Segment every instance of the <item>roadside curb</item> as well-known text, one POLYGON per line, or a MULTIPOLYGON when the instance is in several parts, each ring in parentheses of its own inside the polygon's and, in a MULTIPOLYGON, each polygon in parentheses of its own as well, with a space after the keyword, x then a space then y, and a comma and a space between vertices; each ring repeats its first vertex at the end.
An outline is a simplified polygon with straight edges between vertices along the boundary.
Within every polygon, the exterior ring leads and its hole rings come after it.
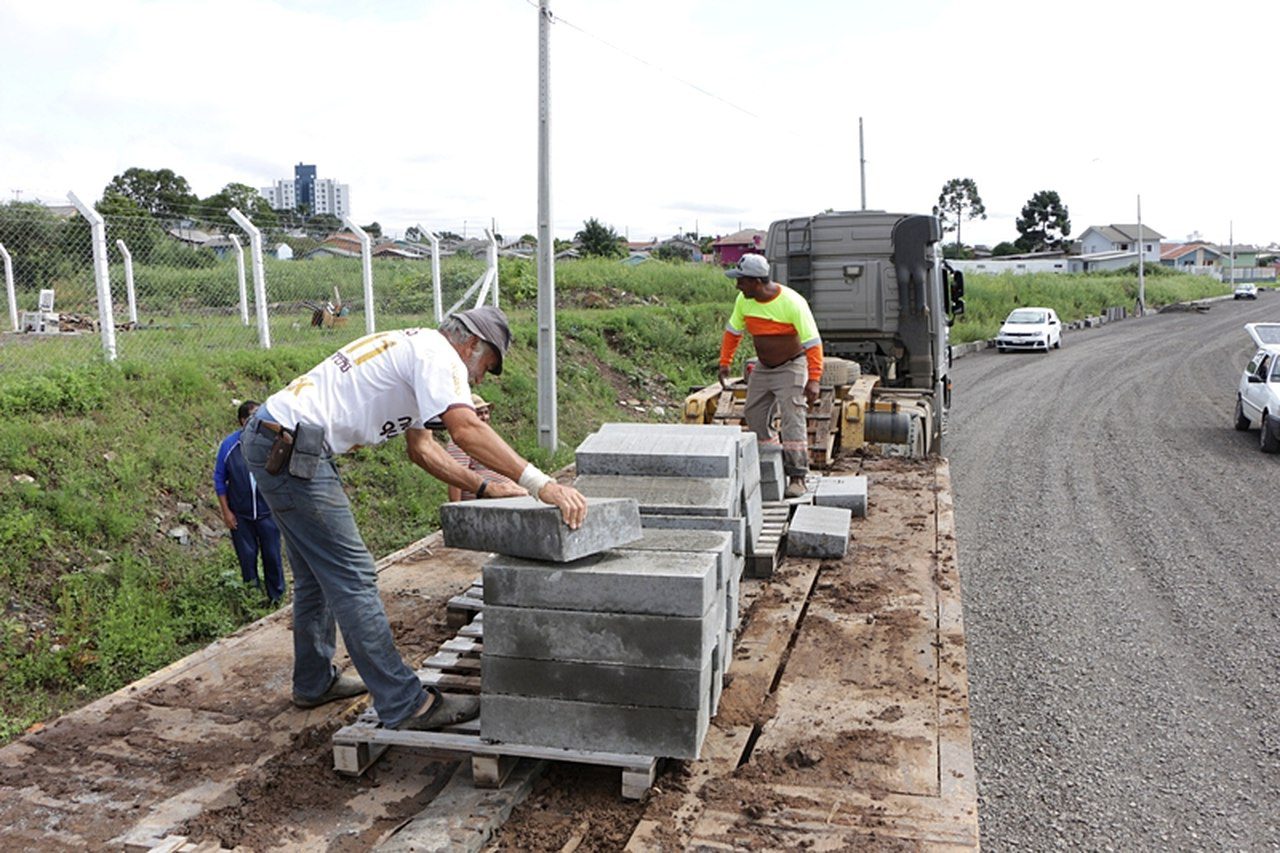
MULTIPOLYGON (((1115 306, 1105 309, 1101 315, 1090 316, 1063 325, 1063 331, 1079 331, 1103 326, 1107 324, 1128 319, 1142 319, 1130 314, 1126 306, 1115 306)), ((995 338, 950 345, 952 361, 973 353, 988 349, 994 349, 996 345, 995 338)), ((1219 296, 1207 297, 1148 309, 1147 317, 1162 312, 1174 306, 1184 306, 1188 308, 1205 303, 1234 300, 1232 293, 1219 296)))

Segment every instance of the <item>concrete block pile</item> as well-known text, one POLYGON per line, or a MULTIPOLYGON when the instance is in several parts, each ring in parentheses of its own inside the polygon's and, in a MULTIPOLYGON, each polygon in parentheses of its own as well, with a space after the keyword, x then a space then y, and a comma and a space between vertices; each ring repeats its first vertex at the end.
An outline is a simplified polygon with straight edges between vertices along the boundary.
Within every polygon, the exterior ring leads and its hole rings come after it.
POLYGON ((724 530, 734 534, 734 552, 742 557, 756 553, 763 529, 763 470, 766 464, 754 434, 732 425, 603 424, 599 431, 587 437, 577 451, 578 478, 574 484, 586 495, 605 497, 634 497, 638 501, 644 528, 724 530))

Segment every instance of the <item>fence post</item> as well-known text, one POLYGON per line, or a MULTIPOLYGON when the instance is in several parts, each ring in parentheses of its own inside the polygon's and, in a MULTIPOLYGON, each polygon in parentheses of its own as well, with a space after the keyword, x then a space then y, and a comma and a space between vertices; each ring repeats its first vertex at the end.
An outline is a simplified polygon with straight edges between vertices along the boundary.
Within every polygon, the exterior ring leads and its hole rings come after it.
POLYGON ((123 257, 125 272, 126 291, 130 322, 136 326, 138 322, 135 293, 132 258, 131 253, 122 239, 118 239, 116 243, 123 257))
POLYGON ((109 279, 104 220, 98 212, 86 205, 72 192, 68 192, 67 197, 85 219, 90 223, 95 280, 98 294, 99 321, 105 356, 108 361, 115 361, 117 356, 113 310, 109 279))
POLYGON ((426 232, 418 225, 419 233, 425 234, 431 246, 431 264, 433 288, 433 308, 436 325, 441 325, 443 321, 442 290, 440 263, 439 236, 432 232, 426 232))
POLYGON ((362 276, 365 303, 366 333, 372 335, 375 331, 375 325, 371 260, 372 256, 371 240, 368 234, 348 217, 343 216, 343 224, 356 235, 361 244, 362 276))
POLYGON ((237 208, 230 208, 227 215, 249 235, 252 261, 256 314, 261 348, 271 348, 265 288, 265 278, 261 231, 245 216, 237 208))
POLYGON ((492 304, 495 308, 499 306, 498 248, 495 234, 488 228, 484 232, 489 242, 487 253, 487 261, 490 269, 492 269, 492 304))
POLYGON ((16 296, 11 256, 4 246, 0 243, 0 256, 3 260, 9 311, 13 332, 19 331, 18 315, 17 311, 16 296))
POLYGON ((228 237, 233 244, 236 252, 237 272, 240 311, 243 325, 248 327, 249 323, 246 283, 243 248, 237 235, 232 234, 228 237))

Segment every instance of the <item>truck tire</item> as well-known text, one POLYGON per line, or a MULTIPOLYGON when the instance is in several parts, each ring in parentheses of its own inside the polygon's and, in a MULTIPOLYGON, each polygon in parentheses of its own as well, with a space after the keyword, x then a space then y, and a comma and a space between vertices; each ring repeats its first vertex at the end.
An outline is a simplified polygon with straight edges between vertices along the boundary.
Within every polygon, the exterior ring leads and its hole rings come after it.
POLYGON ((1280 434, 1277 433, 1277 428, 1269 414, 1264 410, 1261 417, 1260 440, 1260 448, 1263 453, 1275 453, 1280 452, 1280 434))
POLYGON ((1248 430, 1250 426, 1250 422, 1243 412, 1241 396, 1237 395, 1234 412, 1234 422, 1236 431, 1244 431, 1248 430))

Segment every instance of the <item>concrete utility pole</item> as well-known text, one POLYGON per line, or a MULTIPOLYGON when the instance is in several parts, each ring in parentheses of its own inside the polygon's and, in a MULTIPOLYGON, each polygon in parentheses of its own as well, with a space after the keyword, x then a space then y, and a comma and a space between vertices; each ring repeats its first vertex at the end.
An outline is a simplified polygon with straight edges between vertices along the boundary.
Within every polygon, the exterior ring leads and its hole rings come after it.
POLYGON ((547 0, 539 0, 539 55, 538 170, 538 253, 537 264, 538 285, 537 306, 538 337, 538 430, 540 447, 554 453, 558 444, 554 246, 552 230, 550 182, 550 103, 549 36, 552 19, 547 0))
POLYGON ((861 210, 867 210, 865 168, 866 164, 863 131, 863 122, 862 117, 859 117, 859 146, 860 168, 861 208, 861 210))
POLYGON ((1145 316, 1145 283, 1144 272, 1145 260, 1142 239, 1141 199, 1139 194, 1137 198, 1137 235, 1138 261, 1138 317, 1145 316))

